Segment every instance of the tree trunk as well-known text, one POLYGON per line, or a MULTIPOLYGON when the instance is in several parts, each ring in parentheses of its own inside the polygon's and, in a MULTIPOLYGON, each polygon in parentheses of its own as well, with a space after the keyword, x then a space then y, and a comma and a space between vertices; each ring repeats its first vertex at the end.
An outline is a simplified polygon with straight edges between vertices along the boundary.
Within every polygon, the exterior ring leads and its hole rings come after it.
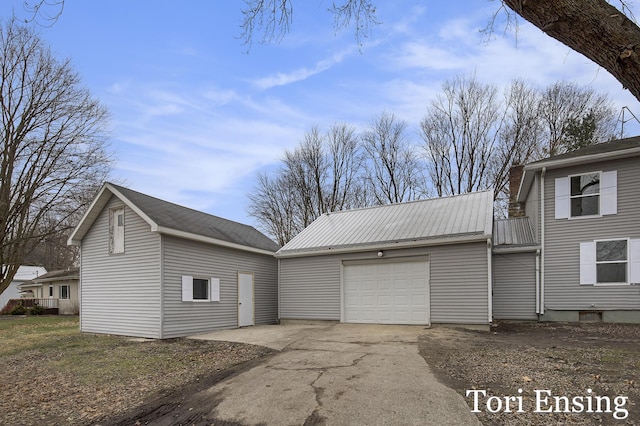
POLYGON ((519 15, 540 29, 545 33, 585 56, 610 72, 627 89, 640 101, 640 28, 619 10, 603 0, 503 0, 503 3, 519 15))

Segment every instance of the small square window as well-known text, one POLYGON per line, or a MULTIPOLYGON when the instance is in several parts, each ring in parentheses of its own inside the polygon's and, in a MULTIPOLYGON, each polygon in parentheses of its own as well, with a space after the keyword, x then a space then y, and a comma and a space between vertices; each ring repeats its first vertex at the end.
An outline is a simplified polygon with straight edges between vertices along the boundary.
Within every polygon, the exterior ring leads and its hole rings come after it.
POLYGON ((209 282, 207 279, 203 279, 193 278, 193 300, 208 300, 209 298, 208 292, 209 286, 209 282))

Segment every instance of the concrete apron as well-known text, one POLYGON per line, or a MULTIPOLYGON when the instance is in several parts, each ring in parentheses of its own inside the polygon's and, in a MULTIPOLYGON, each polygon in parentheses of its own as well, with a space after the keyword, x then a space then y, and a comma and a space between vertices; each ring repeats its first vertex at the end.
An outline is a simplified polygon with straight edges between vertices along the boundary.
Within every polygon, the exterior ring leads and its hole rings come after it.
POLYGON ((438 382, 418 352, 417 339, 423 328, 415 326, 403 326, 332 324, 328 325, 304 325, 262 326, 245 329, 223 331, 193 337, 207 339, 232 341, 264 345, 281 351, 256 367, 227 379, 204 391, 202 396, 218 403, 208 417, 243 424, 292 425, 313 424, 348 425, 358 424, 449 425, 467 425, 480 424, 460 395, 438 382))

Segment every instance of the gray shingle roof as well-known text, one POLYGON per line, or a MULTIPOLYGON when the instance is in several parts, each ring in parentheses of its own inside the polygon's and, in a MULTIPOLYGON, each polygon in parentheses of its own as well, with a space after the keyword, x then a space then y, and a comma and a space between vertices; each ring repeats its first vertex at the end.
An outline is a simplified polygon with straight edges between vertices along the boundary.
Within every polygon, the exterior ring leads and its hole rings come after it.
POLYGON ((205 241, 230 243, 232 247, 262 250, 274 253, 278 250, 279 246, 265 235, 251 226, 229 220, 162 200, 115 184, 105 183, 95 200, 74 231, 69 239, 69 244, 79 244, 82 239, 99 213, 104 207, 112 195, 122 197, 139 211, 151 226, 160 232, 170 231, 186 238, 199 237, 204 237, 205 241))
POLYGON ((347 250, 355 251, 365 248, 374 248, 427 245, 449 241, 461 241, 482 239, 491 236, 493 216, 493 191, 487 191, 461 195, 338 212, 322 215, 277 252, 277 256, 297 255, 324 251, 347 250))
POLYGON ((553 162, 557 160, 562 160, 589 156, 602 154, 636 148, 640 148, 640 136, 628 138, 592 145, 566 153, 550 157, 534 162, 528 164, 527 166, 534 166, 541 163, 553 162))

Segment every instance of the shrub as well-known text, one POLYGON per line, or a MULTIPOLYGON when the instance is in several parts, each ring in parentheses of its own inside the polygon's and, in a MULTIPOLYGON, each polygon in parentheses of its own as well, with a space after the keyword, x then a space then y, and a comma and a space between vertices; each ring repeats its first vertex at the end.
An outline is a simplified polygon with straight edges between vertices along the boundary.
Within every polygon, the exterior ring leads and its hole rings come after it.
POLYGON ((42 306, 38 305, 34 305, 29 311, 30 315, 41 315, 43 314, 45 310, 42 306))
POLYGON ((23 306, 21 305, 17 305, 13 307, 13 308, 10 312, 11 315, 24 315, 27 313, 27 309, 23 306))

